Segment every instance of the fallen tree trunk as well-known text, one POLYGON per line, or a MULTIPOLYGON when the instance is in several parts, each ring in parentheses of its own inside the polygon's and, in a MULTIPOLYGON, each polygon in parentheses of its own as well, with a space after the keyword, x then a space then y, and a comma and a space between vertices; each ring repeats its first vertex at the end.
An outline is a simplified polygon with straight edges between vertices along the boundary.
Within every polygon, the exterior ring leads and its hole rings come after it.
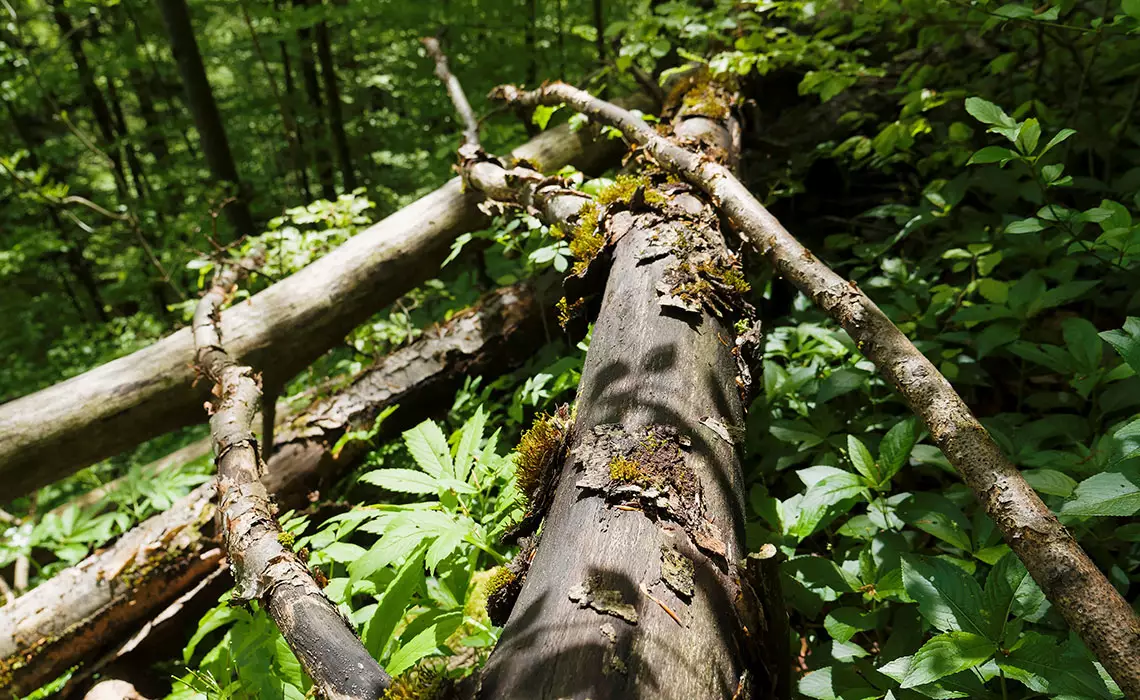
MULTIPOLYGON (((479 698, 766 698, 777 692, 786 661, 777 635, 768 634, 783 613, 764 604, 739 567, 743 555, 743 477, 732 436, 743 430, 742 376, 733 324, 744 304, 730 281, 739 274, 738 263, 726 248, 714 207, 683 184, 644 174, 620 182, 582 210, 574 236, 599 237, 604 250, 590 265, 601 265, 612 247, 612 266, 577 394, 576 414, 541 420, 520 446, 519 477, 532 511, 550 502, 536 547, 531 540, 509 568, 509 581, 491 593, 489 608, 497 618, 509 609, 509 618, 481 679, 479 698)), ((723 158, 730 158, 735 146, 725 95, 717 93, 718 115, 688 113, 674 126, 723 158)))
POLYGON ((727 168, 658 134, 632 113, 560 82, 526 93, 508 87, 499 91, 508 103, 526 106, 566 104, 594 120, 618 128, 628 141, 644 148, 657 163, 680 175, 712 197, 737 230, 769 261, 776 273, 790 281, 838 322, 925 424, 934 441, 961 476, 1039 586, 1128 697, 1140 698, 1140 618, 1054 515, 986 431, 948 381, 856 284, 843 279, 796 240, 727 168))
MULTIPOLYGON (((313 264, 224 312, 221 329, 236 360, 264 368, 263 380, 268 387, 278 387, 344 337, 356 325, 435 273, 457 234, 484 226, 489 218, 477 208, 481 195, 464 191, 458 178, 365 230, 313 264)), ((15 498, 152 437, 201 420, 201 405, 208 397, 208 386, 193 386, 193 340, 187 327, 148 347, 33 394, 0 405, 0 482, 5 483, 5 499, 15 498)), ((621 143, 610 139, 593 140, 586 129, 574 133, 564 126, 543 133, 511 154, 548 171, 572 162, 585 169, 617 158, 621 143)))
MULTIPOLYGON (((0 610, 0 689, 22 695, 57 677, 73 665, 95 658, 219 566, 223 556, 212 538, 214 485, 209 483, 198 488, 167 511, 137 526, 111 547, 70 568, 0 610)), ((456 315, 414 343, 387 356, 359 376, 348 388, 320 401, 278 431, 274 452, 262 481, 284 510, 306 504, 308 494, 338 480, 368 452, 366 442, 349 442, 334 456, 332 448, 347 431, 370 428, 383 407, 399 404, 401 408, 384 423, 385 436, 441 410, 440 396, 450 396, 468 376, 500 374, 524 363, 545 341, 544 306, 536 286, 522 283, 487 295, 478 305, 456 315)))

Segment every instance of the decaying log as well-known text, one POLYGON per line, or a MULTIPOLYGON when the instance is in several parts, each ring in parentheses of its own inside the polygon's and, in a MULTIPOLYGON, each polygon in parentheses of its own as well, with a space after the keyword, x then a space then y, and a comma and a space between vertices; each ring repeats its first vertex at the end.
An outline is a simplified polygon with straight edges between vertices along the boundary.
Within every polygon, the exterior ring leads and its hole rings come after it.
POLYGON ((239 265, 223 265, 196 307, 192 325, 196 368, 213 383, 213 403, 207 404, 217 472, 216 487, 217 510, 215 518, 235 582, 232 600, 236 603, 260 602, 322 697, 338 700, 380 700, 393 681, 364 646, 355 629, 328 597, 300 557, 288 546, 262 478, 265 468, 252 426, 261 404, 261 377, 249 366, 238 364, 226 351, 221 331, 221 310, 236 287, 239 265))
MULTIPOLYGON (((743 430, 742 376, 733 324, 743 304, 727 280, 740 271, 720 232, 715 208, 686 185, 643 174, 631 189, 603 208, 591 205, 612 256, 612 266, 578 392, 575 418, 563 413, 541 430, 552 435, 541 448, 532 440, 523 461, 555 466, 554 476, 520 475, 520 483, 538 484, 527 492, 531 508, 549 501, 542 488, 554 489, 537 544, 526 544, 501 590, 519 591, 500 640, 482 676, 480 698, 766 698, 776 691, 785 657, 763 630, 784 612, 765 607, 742 572, 743 480, 733 438, 743 430)), ((715 119, 689 113, 675 127, 725 158, 735 150, 728 105, 715 119)))
MULTIPOLYGON (((495 376, 523 364, 546 340, 542 315, 548 308, 533 284, 520 284, 488 294, 475 306, 452 317, 410 345, 392 353, 359 375, 350 386, 320 401, 277 431, 274 452, 262 481, 283 510, 302 506, 310 493, 338 480, 365 455, 367 443, 349 441, 335 457, 331 449, 347 431, 368 429, 385 406, 401 406, 383 425, 382 437, 447 409, 451 396, 467 376, 495 376)), ((72 666, 98 658, 211 572, 223 558, 212 536, 214 484, 203 485, 166 511, 137 526, 109 548, 91 556, 0 609, 0 690, 24 694, 55 678, 72 666)))
POLYGON ((789 280, 838 322, 925 424, 934 441, 962 477, 1040 587, 1129 698, 1140 696, 1140 619, 1001 450, 947 380, 860 288, 835 273, 791 235, 725 166, 659 134, 630 112, 560 82, 527 93, 511 88, 500 91, 509 103, 527 106, 565 104, 599 122, 618 128, 628 141, 643 148, 657 163, 681 176, 710 196, 743 237, 765 256, 777 274, 789 280))
MULTIPOLYGON (((263 368, 263 382, 270 387, 280 386, 382 307, 436 273, 456 235, 487 225, 487 217, 477 206, 482 197, 476 192, 464 191, 458 178, 360 233, 334 251, 300 271, 224 312, 221 328, 231 353, 240 361, 263 368)), ((193 387, 193 340, 187 327, 150 346, 33 394, 0 405, 0 478, 6 498, 15 498, 152 437, 201 420, 201 407, 208 394, 208 386, 193 387)), ((572 132, 564 126, 543 133, 511 154, 547 171, 572 162, 585 170, 615 160, 622 147, 617 140, 592 138, 588 129, 572 132)), ((641 104, 646 98, 634 97, 630 104, 641 104)))

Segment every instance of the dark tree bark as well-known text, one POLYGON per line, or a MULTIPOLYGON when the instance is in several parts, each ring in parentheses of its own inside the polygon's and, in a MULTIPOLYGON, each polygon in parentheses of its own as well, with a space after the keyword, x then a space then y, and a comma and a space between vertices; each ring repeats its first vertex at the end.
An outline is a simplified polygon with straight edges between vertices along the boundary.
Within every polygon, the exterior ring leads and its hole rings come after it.
POLYGON ((596 34, 596 48, 599 62, 604 64, 606 51, 605 48, 605 21, 603 0, 593 0, 592 4, 593 10, 593 17, 596 34))
MULTIPOLYGON (((283 510, 304 506, 309 493, 335 483, 364 457, 370 447, 364 442, 349 442, 335 455, 331 449, 346 431, 369 428, 385 406, 401 406, 383 425, 382 439, 411 426, 438 410, 439 397, 452 394, 470 376, 494 377, 520 366, 545 343, 543 314, 550 312, 535 284, 525 283, 487 294, 478 305, 456 315, 407 347, 393 353, 360 374, 345 390, 315 402, 299 415, 283 422, 262 481, 283 510)), ((213 483, 197 489, 167 511, 137 526, 111 547, 70 568, 0 610, 0 666, 12 670, 11 691, 26 693, 77 664, 94 661, 165 605, 215 570, 222 557, 210 538, 215 511, 213 483)))
POLYGON ((224 212, 235 230, 236 236, 253 235, 255 229, 248 205, 248 194, 241 183, 232 154, 222 119, 206 74, 194 33, 189 10, 185 0, 156 0, 162 15, 182 79, 187 101, 194 119, 208 166, 214 178, 235 188, 236 200, 225 207, 224 212))
MULTIPOLYGON (((291 59, 286 41, 282 40, 279 43, 284 79, 285 95, 283 104, 287 105, 291 115, 295 115, 295 108, 297 104, 296 91, 291 59)), ((298 156, 297 165, 302 191, 306 201, 312 200, 312 195, 304 146, 304 135, 294 116, 295 139, 298 156)), ((275 0, 274 6, 280 12, 280 0, 275 0)))
MULTIPOLYGON (((224 312, 224 336, 235 355, 262 367, 270 387, 290 378, 343 338, 346 332, 436 272, 456 235, 485 226, 488 219, 478 208, 479 194, 463 191, 457 178, 446 185, 364 231, 312 265, 224 312)), ((194 373, 187 364, 193 345, 187 328, 149 347, 34 394, 0 405, 0 478, 8 498, 14 498, 163 432, 200 421, 205 388, 193 385, 194 373)), ((617 158, 621 143, 608 139, 595 140, 585 129, 575 133, 562 126, 548 131, 512 153, 549 171, 571 162, 586 170, 617 158)), ((649 110, 648 100, 639 99, 636 104, 649 110)))
POLYGON ((345 130, 343 114, 338 82, 327 22, 323 21, 316 26, 316 37, 317 51, 325 93, 325 100, 329 114, 329 123, 340 166, 344 191, 350 192, 356 189, 357 181, 353 168, 350 148, 345 130))
POLYGON ((149 189, 143 168, 136 149, 130 138, 130 132, 114 80, 108 76, 107 81, 108 95, 116 129, 125 152, 133 184, 137 198, 144 199, 149 196, 149 189))
MULTIPOLYGON (((328 200, 336 200, 335 180, 332 159, 327 147, 327 139, 324 121, 324 108, 313 50, 313 33, 311 27, 305 26, 297 30, 300 49, 302 79, 311 109, 312 115, 310 132, 318 178, 323 197, 328 200)), ((293 7, 306 8, 310 6, 309 0, 294 0, 293 7)))

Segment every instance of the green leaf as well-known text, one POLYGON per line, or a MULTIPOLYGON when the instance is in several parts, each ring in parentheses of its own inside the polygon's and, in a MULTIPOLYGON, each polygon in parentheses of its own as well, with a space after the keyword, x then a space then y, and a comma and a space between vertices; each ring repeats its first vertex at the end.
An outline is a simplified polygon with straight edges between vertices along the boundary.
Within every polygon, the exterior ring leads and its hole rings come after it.
POLYGON ((390 642, 397 625, 403 617, 414 593, 425 584, 424 562, 425 548, 421 547, 398 569, 395 576, 387 586, 376 610, 368 624, 364 637, 367 649, 377 658, 382 657, 390 642))
POLYGON ((832 610, 825 619, 824 627, 834 640, 845 643, 849 641, 857 632, 875 629, 877 616, 873 613, 864 611, 853 607, 843 607, 832 610))
POLYGON ((965 107, 968 113, 982 123, 1007 127, 1012 126, 1016 123, 998 106, 990 102, 979 97, 971 97, 965 100, 965 107))
POLYGON ((940 559, 907 554, 902 557, 903 582, 908 595, 918 603, 919 612, 935 628, 943 632, 962 631, 977 635, 986 636, 989 625, 981 608, 983 593, 981 586, 968 574, 960 568, 940 559))
POLYGON ((1101 332, 1099 336, 1112 345, 1129 366, 1138 374, 1140 374, 1140 317, 1127 317, 1125 324, 1121 329, 1101 332))
POLYGON ((1040 125, 1036 119, 1031 118, 1026 120, 1023 124, 1017 139, 1017 145, 1020 151, 1026 155, 1032 155, 1037 147, 1041 133, 1040 125))
POLYGON ((1066 474, 1055 470, 1045 469, 1022 470, 1022 475, 1033 488, 1040 493, 1065 497, 1071 496, 1078 483, 1066 474))
POLYGON ((966 164, 968 165, 998 163, 1004 164, 1017 157, 1015 153, 1007 148, 995 146, 987 146, 974 153, 966 164))
POLYGON ((439 616, 431 625, 422 631, 393 654, 385 666, 385 670, 393 677, 397 676, 423 658, 438 653, 444 653, 444 641, 457 629, 463 618, 463 613, 458 611, 439 616))
POLYGON ((1121 8, 1125 13, 1134 18, 1140 19, 1140 0, 1122 0, 1121 8))
POLYGON ((1103 350, 1102 341, 1095 326, 1086 319, 1078 317, 1072 317, 1064 320, 1062 324, 1063 336, 1069 353, 1076 359, 1078 369, 1085 373, 1095 372, 1101 364, 1103 350))
POLYGON ((787 533, 802 540, 812 534, 823 520, 830 508, 848 499, 857 497, 866 489, 866 485, 856 475, 839 470, 811 484, 799 502, 797 519, 787 533))
POLYGON ((907 523, 942 540, 952 546, 969 552, 971 548, 970 538, 966 531, 970 529, 969 521, 958 506, 940 494, 925 492, 920 492, 913 495, 901 504, 897 511, 900 518, 907 523))
POLYGON ((1064 515, 1091 516, 1131 516, 1140 511, 1140 465, 1130 465, 1118 471, 1097 474, 1083 481, 1077 486, 1074 499, 1065 503, 1061 511, 1064 515))
POLYGON ((541 130, 545 130, 551 118, 563 105, 556 106, 536 105, 532 114, 532 123, 536 125, 541 130))
POLYGON ((997 561, 987 578, 984 591, 986 608, 991 618, 991 639, 1003 640, 1006 625, 1010 616, 1023 617, 1034 615, 1042 610, 1045 600, 1045 596, 1032 578, 1019 558, 1011 552, 997 561))
MULTIPOLYGON (((867 384, 869 373, 849 368, 843 368, 830 373, 821 383, 815 398, 817 405, 822 405, 833 399, 851 392, 867 384)), ((778 366, 773 363, 766 363, 767 366, 778 366)))
POLYGON ((402 435, 408 449, 419 467, 428 474, 435 478, 445 477, 450 478, 454 477, 454 467, 447 441, 439 426, 431 420, 427 420, 402 435))
POLYGON ((997 655, 997 663, 1007 676, 1023 683, 1033 692, 1076 699, 1089 699, 1094 698, 1107 700, 1113 696, 1082 649, 1068 644, 1062 647, 1056 639, 1033 631, 1027 631, 1007 655, 997 655))
POLYGON ((360 477, 360 481, 378 486, 390 491, 403 493, 434 494, 440 489, 438 480, 422 472, 406 469, 383 469, 369 472, 360 477))
POLYGON ((881 472, 881 483, 887 482, 906 465, 916 441, 913 419, 904 419, 892 427, 884 437, 879 446, 879 468, 881 472))
POLYGON ((965 632, 950 632, 935 637, 928 641, 913 656, 910 667, 901 684, 901 688, 911 688, 916 686, 934 682, 949 675, 972 668, 985 662, 995 653, 996 647, 994 643, 982 636, 965 632))
POLYGON ((487 416, 483 410, 482 406, 479 406, 476 411, 463 427, 454 462, 455 472, 455 478, 460 481, 466 481, 471 469, 472 461, 482 439, 487 416))
POLYGON ((1045 225, 1037 218, 1028 218, 1013 222, 1006 226, 1005 233, 1014 235, 1035 233, 1045 229, 1045 225))
POLYGON ((879 472, 872 455, 868 449, 859 439, 852 435, 848 435, 847 442, 848 457, 857 471, 869 480, 871 483, 876 484, 880 482, 879 472))

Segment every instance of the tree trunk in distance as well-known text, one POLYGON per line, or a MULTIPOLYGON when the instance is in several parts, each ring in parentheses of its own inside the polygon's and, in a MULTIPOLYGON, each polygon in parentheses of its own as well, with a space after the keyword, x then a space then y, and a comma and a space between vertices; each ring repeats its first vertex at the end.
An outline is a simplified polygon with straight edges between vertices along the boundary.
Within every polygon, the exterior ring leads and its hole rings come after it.
MULTIPOLYGON (((439 396, 450 396, 470 375, 496 376, 523 364, 546 342, 543 315, 551 312, 534 285, 523 283, 487 294, 478 305, 456 315, 412 344, 385 357, 357 377, 349 387, 315 404, 282 425, 262 481, 283 510, 305 505, 308 494, 336 482, 369 451, 366 442, 348 442, 336 456, 331 449, 346 431, 370 428, 384 407, 397 404, 401 407, 383 424, 382 436, 393 436, 439 410, 439 396)), ((10 690, 23 694, 54 678, 73 665, 91 659, 212 571, 223 558, 207 538, 214 520, 213 483, 203 485, 166 511, 137 526, 111 547, 62 572, 0 610, 0 668, 11 672, 10 690)))
MULTIPOLYGON (((436 273, 456 235, 485 226, 489 218, 478 209, 481 195, 463 191, 458 177, 440 188, 375 224, 309 266, 224 312, 223 332, 235 355, 263 368, 265 380, 273 386, 288 379, 336 344, 356 325, 436 273)), ((183 329, 148 347, 43 390, 0 405, 0 482, 5 484, 6 498, 15 498, 166 431, 200 422, 206 388, 193 386, 194 373, 187 364, 193 347, 189 329, 183 329)), ((564 125, 544 132, 511 153, 549 172, 572 162, 587 172, 601 163, 613 163, 623 148, 618 140, 593 138, 590 130, 571 131, 564 125)), ((647 111, 654 108, 646 97, 636 96, 629 104, 647 111)))
POLYGON ((350 192, 356 189, 357 183, 352 164, 352 159, 344 124, 343 111, 327 22, 322 21, 316 28, 317 55, 320 64, 325 93, 325 99, 329 114, 329 122, 340 166, 344 192, 350 192))
POLYGON ((223 210, 235 230, 235 238, 256 233, 248 203, 248 196, 241 183, 225 130, 202 60, 194 33, 189 9, 185 0, 157 0, 182 80, 187 100, 197 129, 208 166, 214 178, 235 188, 236 199, 223 210))
MULTIPOLYGON (((306 26, 296 30, 300 48, 302 78, 313 116, 310 133, 312 139, 315 162, 323 198, 332 201, 336 199, 335 179, 332 159, 327 147, 326 129, 324 123, 324 109, 313 51, 312 29, 306 26)), ((309 8, 309 0, 294 0, 293 4, 294 8, 309 8)))

